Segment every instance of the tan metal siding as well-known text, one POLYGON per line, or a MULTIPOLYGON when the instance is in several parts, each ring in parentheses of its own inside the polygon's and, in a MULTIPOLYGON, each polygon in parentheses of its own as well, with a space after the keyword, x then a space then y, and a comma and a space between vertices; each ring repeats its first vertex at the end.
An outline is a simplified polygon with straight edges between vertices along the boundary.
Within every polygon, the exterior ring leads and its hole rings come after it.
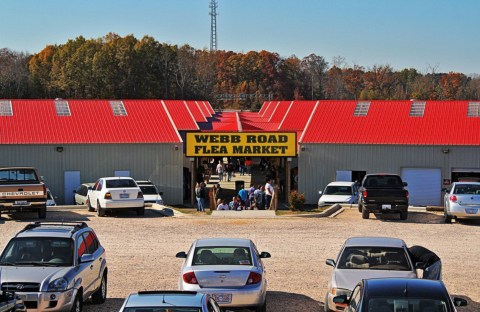
POLYGON ((64 196, 70 196, 70 194, 64 194, 64 171, 81 171, 81 183, 94 182, 100 177, 113 176, 115 170, 129 170, 132 177, 139 180, 150 180, 158 185, 163 194, 164 201, 168 204, 183 204, 183 178, 182 174, 183 160, 183 150, 182 145, 176 144, 179 150, 175 150, 175 144, 115 144, 69 145, 64 144, 60 145, 0 145, 0 166, 24 165, 37 167, 40 172, 45 178, 45 182, 60 203, 64 203, 64 196), (63 153, 56 152, 56 146, 63 146, 63 153))

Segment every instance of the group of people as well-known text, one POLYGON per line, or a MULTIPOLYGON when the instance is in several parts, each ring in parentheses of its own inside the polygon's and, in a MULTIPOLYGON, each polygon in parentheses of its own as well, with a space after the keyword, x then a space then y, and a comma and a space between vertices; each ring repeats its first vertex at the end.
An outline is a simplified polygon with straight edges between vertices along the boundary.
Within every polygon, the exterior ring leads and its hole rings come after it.
POLYGON ((225 199, 217 197, 217 210, 270 210, 272 207, 272 198, 274 194, 274 190, 271 178, 266 178, 266 182, 265 186, 261 185, 256 186, 253 184, 250 185, 250 188, 246 189, 242 185, 238 193, 234 196, 230 202, 225 199))
POLYGON ((236 159, 230 158, 229 162, 225 163, 221 160, 219 160, 215 168, 215 172, 219 175, 219 181, 222 182, 225 178, 229 183, 234 175, 238 171, 241 176, 246 174, 251 175, 253 162, 251 158, 247 157, 241 157, 236 159))

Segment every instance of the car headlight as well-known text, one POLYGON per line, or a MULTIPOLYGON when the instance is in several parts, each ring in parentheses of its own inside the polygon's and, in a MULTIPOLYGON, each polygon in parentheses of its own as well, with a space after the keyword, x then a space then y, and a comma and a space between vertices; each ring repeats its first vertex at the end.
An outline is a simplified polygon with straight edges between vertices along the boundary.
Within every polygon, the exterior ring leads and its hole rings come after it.
POLYGON ((51 282, 50 283, 48 287, 48 291, 57 292, 61 292, 67 290, 68 285, 68 281, 64 278, 59 278, 51 282))
POLYGON ((341 288, 332 288, 331 290, 331 294, 334 296, 346 295, 348 299, 350 296, 352 292, 350 290, 341 288))
POLYGON ((162 199, 158 199, 157 201, 156 199, 156 203, 160 205, 163 205, 163 200, 162 199))

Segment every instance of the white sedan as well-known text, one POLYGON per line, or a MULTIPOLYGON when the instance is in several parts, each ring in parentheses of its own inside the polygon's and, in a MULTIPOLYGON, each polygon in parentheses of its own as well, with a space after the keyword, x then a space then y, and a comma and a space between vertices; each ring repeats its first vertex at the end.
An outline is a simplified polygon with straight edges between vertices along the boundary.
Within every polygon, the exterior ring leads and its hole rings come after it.
POLYGON ((446 191, 444 199, 444 214, 446 223, 450 223, 453 217, 454 219, 461 218, 480 219, 480 182, 454 182, 449 191, 446 191))
POLYGON ((87 204, 89 211, 97 211, 97 216, 105 216, 107 210, 129 209, 136 210, 137 215, 144 215, 145 207, 143 193, 133 179, 129 177, 107 177, 98 179, 92 188, 90 186, 87 196, 87 204))
POLYGON ((352 204, 358 202, 358 190, 355 182, 346 182, 336 181, 328 184, 323 192, 319 190, 320 197, 318 202, 318 206, 332 205, 337 203, 342 204, 352 204))

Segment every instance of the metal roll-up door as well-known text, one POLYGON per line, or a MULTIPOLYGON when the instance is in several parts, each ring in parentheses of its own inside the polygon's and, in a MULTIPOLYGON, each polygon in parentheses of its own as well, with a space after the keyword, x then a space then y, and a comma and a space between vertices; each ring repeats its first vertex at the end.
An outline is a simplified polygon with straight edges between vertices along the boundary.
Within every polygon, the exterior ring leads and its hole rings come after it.
POLYGON ((429 168, 403 168, 401 175, 403 181, 408 183, 409 199, 409 204, 416 206, 441 205, 441 169, 429 168))

